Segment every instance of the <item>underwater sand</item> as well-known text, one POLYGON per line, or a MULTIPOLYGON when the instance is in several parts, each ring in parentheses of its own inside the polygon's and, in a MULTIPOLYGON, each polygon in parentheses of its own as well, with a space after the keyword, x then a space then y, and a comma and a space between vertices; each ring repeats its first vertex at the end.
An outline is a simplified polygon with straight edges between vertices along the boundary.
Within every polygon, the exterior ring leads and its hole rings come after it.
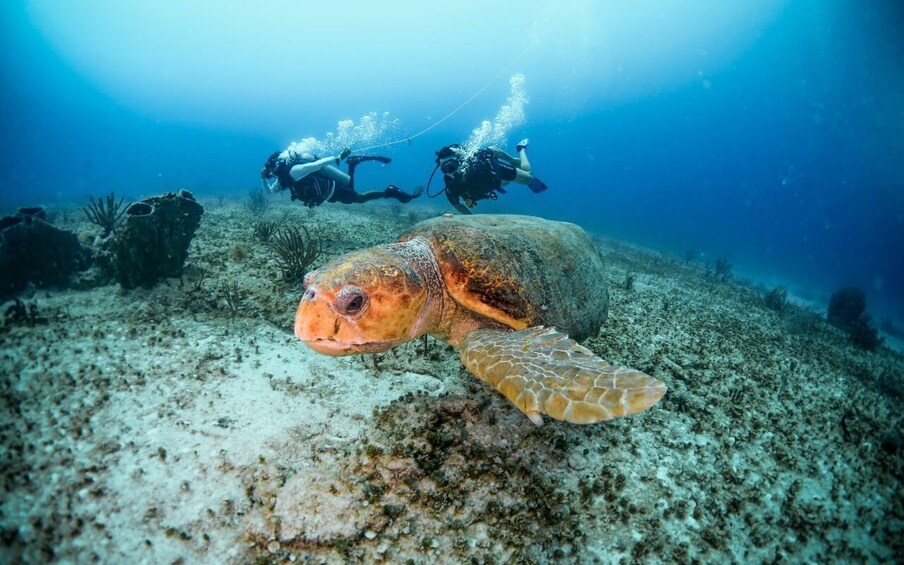
MULTIPOLYGON (((201 201, 207 210, 191 248, 185 277, 123 294, 115 284, 84 291, 37 291, 30 297, 46 320, 33 325, 7 325, 0 334, 2 361, 2 562, 207 563, 338 563, 353 562, 476 563, 765 562, 892 562, 904 555, 902 476, 902 359, 888 348, 866 353, 851 346, 843 334, 802 309, 780 315, 765 307, 761 290, 707 277, 703 266, 607 239, 597 240, 608 268, 611 302, 609 323, 585 344, 609 362, 634 367, 665 381, 670 391, 654 409, 635 417, 583 427, 550 420, 538 429, 498 394, 462 369, 455 351, 431 337, 378 356, 333 358, 316 354, 294 338, 290 330, 300 290, 281 283, 272 251, 250 236, 255 218, 237 202, 201 201), (231 314, 218 290, 234 280, 243 296, 240 310, 231 314), (631 289, 624 287, 628 273, 636 276, 631 289), (209 274, 198 286, 198 268, 209 274)), ((318 264, 344 251, 387 241, 410 226, 409 209, 325 206, 313 212, 286 203, 266 212, 329 238, 318 264)), ((56 210, 56 225, 91 234, 97 231, 75 210, 56 210)))

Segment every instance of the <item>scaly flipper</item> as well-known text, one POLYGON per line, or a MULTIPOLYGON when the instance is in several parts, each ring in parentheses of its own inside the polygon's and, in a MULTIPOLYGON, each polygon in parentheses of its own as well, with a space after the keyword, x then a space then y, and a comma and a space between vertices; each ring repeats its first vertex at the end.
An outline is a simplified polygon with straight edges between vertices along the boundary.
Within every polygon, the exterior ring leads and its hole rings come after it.
POLYGON ((495 388, 514 404, 537 425, 542 425, 542 414, 572 423, 589 424, 638 413, 654 405, 667 392, 664 383, 636 370, 610 366, 587 349, 553 328, 535 327, 519 331, 483 329, 470 332, 459 345, 462 364, 472 373, 495 388))

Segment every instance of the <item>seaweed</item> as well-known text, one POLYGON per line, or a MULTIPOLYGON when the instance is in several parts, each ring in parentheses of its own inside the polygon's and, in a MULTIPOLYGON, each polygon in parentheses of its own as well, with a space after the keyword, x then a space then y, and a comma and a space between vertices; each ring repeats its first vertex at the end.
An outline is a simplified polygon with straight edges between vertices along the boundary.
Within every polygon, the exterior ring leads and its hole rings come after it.
POLYGON ((322 253, 322 239, 313 239, 306 227, 302 226, 303 233, 294 227, 281 228, 275 236, 271 245, 277 254, 277 262, 282 273, 283 279, 292 283, 298 283, 302 281, 310 266, 322 253))
POLYGON ((117 203, 114 193, 112 191, 102 200, 99 196, 96 201, 93 196, 89 196, 89 204, 82 208, 89 221, 97 225, 102 228, 104 237, 109 236, 121 222, 126 211, 123 207, 124 199, 122 196, 117 203))

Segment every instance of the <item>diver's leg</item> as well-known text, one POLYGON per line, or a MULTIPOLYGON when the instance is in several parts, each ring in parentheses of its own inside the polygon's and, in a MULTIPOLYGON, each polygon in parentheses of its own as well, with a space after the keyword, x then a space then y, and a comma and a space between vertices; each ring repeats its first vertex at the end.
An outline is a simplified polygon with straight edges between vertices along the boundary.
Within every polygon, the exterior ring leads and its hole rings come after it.
POLYGON ((357 166, 361 163, 369 161, 377 161, 383 164, 387 164, 391 162, 391 158, 380 156, 349 156, 346 160, 348 167, 348 175, 350 179, 349 187, 354 188, 354 177, 357 166))
POLYGON ((520 168, 516 168, 516 177, 513 181, 520 184, 528 185, 534 179, 533 174, 520 168))
POLYGON ((410 194, 403 191, 394 185, 391 184, 385 189, 384 194, 386 198, 394 198, 403 203, 407 203, 414 199, 419 197, 424 192, 424 187, 419 185, 415 188, 414 192, 410 194))
POLYGON ((520 165, 515 166, 519 169, 529 174, 532 172, 531 166, 526 153, 526 145, 519 144, 519 151, 518 149, 520 165))
POLYGON ((333 157, 325 157, 318 160, 294 165, 290 170, 290 174, 294 181, 297 181, 309 175, 319 171, 335 163, 337 158, 333 157))
POLYGON ((320 169, 319 173, 325 176, 336 183, 338 187, 352 187, 352 177, 339 169, 332 165, 326 165, 320 169))
POLYGON ((337 188, 330 202, 355 203, 362 203, 378 199, 389 198, 393 198, 403 203, 407 203, 421 195, 424 190, 422 186, 418 186, 412 194, 406 193, 394 185, 389 185, 386 190, 378 191, 376 190, 359 193, 349 190, 345 187, 341 189, 337 188))
POLYGON ((513 156, 507 153, 503 150, 495 146, 492 146, 488 148, 493 152, 496 157, 501 159, 509 163, 514 167, 519 168, 521 165, 520 159, 513 156))
POLYGON ((354 202, 357 203, 362 203, 378 199, 387 198, 386 191, 381 191, 375 190, 362 193, 357 193, 354 202))

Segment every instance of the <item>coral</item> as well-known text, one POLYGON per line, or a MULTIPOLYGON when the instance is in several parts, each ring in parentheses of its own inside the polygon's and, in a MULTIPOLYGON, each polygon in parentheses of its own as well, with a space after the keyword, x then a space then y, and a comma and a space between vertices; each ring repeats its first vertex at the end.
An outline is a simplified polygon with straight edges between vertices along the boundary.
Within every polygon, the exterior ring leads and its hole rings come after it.
POLYGON ((83 210, 88 220, 102 228, 104 237, 110 235, 122 220, 126 210, 121 208, 125 198, 121 198, 117 203, 114 193, 111 191, 104 201, 100 197, 96 200, 89 196, 89 204, 83 208, 83 210))
POLYGON ((236 316, 243 308, 244 296, 236 281, 232 281, 229 283, 224 283, 218 292, 226 311, 230 316, 230 318, 234 320, 236 316))
POLYGON ((631 291, 634 287, 634 283, 636 279, 636 275, 632 273, 626 273, 625 278, 623 284, 623 288, 627 291, 631 291))
POLYGON ((850 324, 847 329, 850 340, 855 346, 869 351, 874 350, 882 344, 884 340, 878 336, 878 331, 872 324, 872 317, 868 314, 862 314, 858 319, 850 324))
POLYGON ((852 286, 846 286, 836 291, 830 298, 827 315, 827 322, 847 332, 851 341, 855 346, 867 350, 874 350, 884 341, 878 337, 878 330, 873 326, 871 316, 865 313, 866 305, 865 293, 859 288, 852 286))
POLYGON ((714 279, 725 281, 731 276, 731 271, 733 266, 726 257, 720 257, 716 259, 714 267, 714 279))
POLYGON ((322 240, 312 238, 306 227, 302 226, 304 236, 296 227, 289 227, 280 230, 275 237, 272 246, 278 256, 277 260, 284 279, 289 282, 296 283, 301 282, 309 267, 322 253, 322 240))
POLYGON ((22 290, 31 282, 38 287, 66 286, 75 272, 86 269, 90 262, 90 252, 83 247, 74 233, 57 228, 45 221, 46 215, 43 208, 21 208, 16 214, 0 219, 0 297, 6 297, 22 290))
POLYGON ((765 297, 765 304, 768 308, 781 314, 786 311, 789 305, 787 294, 787 288, 784 286, 775 286, 765 297))
POLYGON ((126 220, 115 230, 112 240, 113 257, 111 263, 114 276, 124 289, 131 289, 140 286, 150 287, 163 278, 180 276, 188 252, 188 248, 203 213, 203 208, 188 191, 182 190, 177 194, 169 193, 131 204, 126 211, 126 220))
POLYGON ((845 331, 849 331, 852 325, 858 321, 864 313, 866 306, 866 300, 865 293, 859 288, 852 286, 846 286, 833 293, 828 306, 827 321, 831 324, 845 331))
POLYGON ((240 244, 235 244, 230 250, 230 259, 234 261, 243 261, 249 257, 249 254, 246 248, 240 244))
POLYGON ((4 330, 13 326, 22 325, 33 327, 39 324, 44 324, 48 321, 47 317, 40 315, 36 302, 33 302, 27 304, 17 298, 6 310, 0 325, 0 330, 4 330))

